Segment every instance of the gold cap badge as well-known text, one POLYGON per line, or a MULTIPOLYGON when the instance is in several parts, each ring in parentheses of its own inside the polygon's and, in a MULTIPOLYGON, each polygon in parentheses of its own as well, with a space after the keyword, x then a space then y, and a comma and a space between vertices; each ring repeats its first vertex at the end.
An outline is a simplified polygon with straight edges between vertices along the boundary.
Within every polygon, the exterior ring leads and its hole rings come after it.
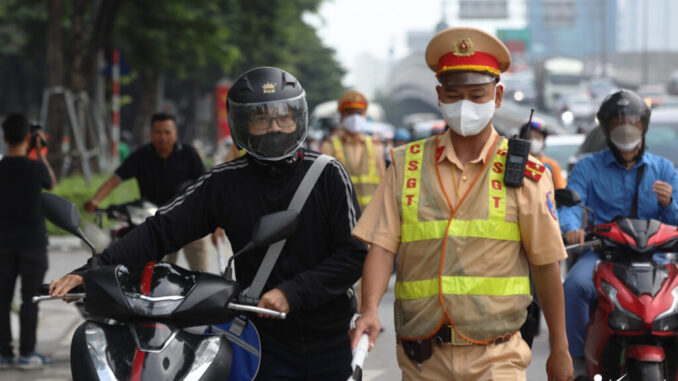
POLYGON ((275 93, 275 83, 269 82, 263 84, 262 89, 264 94, 271 94, 275 93))
POLYGON ((475 53, 472 40, 469 38, 463 38, 455 41, 453 54, 456 56, 473 56, 475 53))

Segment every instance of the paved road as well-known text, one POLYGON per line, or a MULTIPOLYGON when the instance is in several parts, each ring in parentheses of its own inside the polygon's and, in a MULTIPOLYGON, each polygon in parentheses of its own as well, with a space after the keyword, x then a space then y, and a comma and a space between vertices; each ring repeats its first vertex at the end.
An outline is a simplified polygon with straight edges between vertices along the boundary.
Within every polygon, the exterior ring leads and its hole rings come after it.
MULTIPOLYGON (((46 355, 54 361, 52 365, 40 370, 29 371, 11 370, 0 371, 0 381, 71 381, 69 359, 70 341, 73 331, 83 321, 74 306, 59 301, 41 302, 38 331, 38 351, 46 355)), ((392 278, 390 287, 384 296, 380 310, 380 318, 385 329, 378 339, 375 347, 366 360, 364 375, 364 381, 392 381, 400 378, 400 373, 395 357, 395 343, 392 306, 394 299, 392 278)), ((81 247, 76 238, 50 238, 49 256, 50 268, 46 276, 46 282, 56 278, 84 263, 89 256, 88 252, 81 247)), ((528 380, 545 380, 545 364, 548 353, 548 344, 544 326, 541 335, 535 339, 532 363, 528 370, 528 380)), ((13 313, 12 323, 15 339, 18 335, 18 317, 13 313)), ((213 272, 217 269, 215 254, 211 258, 213 272)), ((179 265, 187 265, 181 257, 179 265)), ((18 286, 15 301, 19 299, 18 286)))

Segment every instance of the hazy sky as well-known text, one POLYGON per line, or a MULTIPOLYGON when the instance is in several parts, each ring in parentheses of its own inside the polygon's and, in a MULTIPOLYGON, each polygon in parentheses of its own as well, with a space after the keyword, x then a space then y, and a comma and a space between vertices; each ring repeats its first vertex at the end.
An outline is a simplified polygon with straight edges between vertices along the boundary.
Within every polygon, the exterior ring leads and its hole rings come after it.
MULTIPOLYGON (((351 69, 356 65, 357 59, 362 53, 368 53, 376 58, 385 59, 389 58, 389 51, 393 48, 393 57, 397 60, 407 55, 406 37, 407 31, 433 31, 442 18, 443 3, 446 3, 446 22, 451 26, 458 18, 458 0, 329 0, 321 6, 319 16, 306 17, 306 21, 315 26, 325 44, 335 49, 337 53, 337 58, 344 68, 348 70, 347 77, 351 78, 351 69)), ((463 24, 480 28, 494 34, 495 27, 524 27, 524 3, 517 0, 509 2, 509 18, 498 22, 476 20, 474 21, 465 20, 463 24)))
POLYGON ((406 51, 405 39, 407 30, 433 30, 435 26, 441 19, 441 0, 331 0, 322 5, 320 12, 320 19, 316 18, 310 19, 311 23, 317 27, 320 36, 326 44, 336 50, 338 59, 344 67, 350 68, 361 53, 367 52, 376 57, 384 59, 388 58, 389 50, 393 46, 395 58, 402 57, 406 51))

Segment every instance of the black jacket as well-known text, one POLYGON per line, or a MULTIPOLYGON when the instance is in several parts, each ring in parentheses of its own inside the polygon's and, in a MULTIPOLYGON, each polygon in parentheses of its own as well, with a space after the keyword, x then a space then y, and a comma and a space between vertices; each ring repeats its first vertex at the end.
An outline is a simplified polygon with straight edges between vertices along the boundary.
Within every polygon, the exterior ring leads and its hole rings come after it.
MULTIPOLYGON (((284 291, 290 306, 290 312, 285 320, 253 318, 261 335, 285 346, 291 351, 302 354, 337 348, 349 344, 347 333, 349 321, 355 310, 345 292, 360 277, 367 246, 350 235, 360 213, 352 183, 343 166, 334 159, 324 169, 300 213, 297 231, 288 239, 263 292, 277 287, 284 291)), ((256 220, 265 214, 286 209, 304 175, 318 156, 317 152, 302 150, 295 164, 275 167, 261 164, 248 155, 230 162, 216 166, 180 195, 161 207, 156 214, 101 254, 100 259, 104 264, 140 265, 151 260, 160 260, 165 254, 178 250, 186 244, 214 231, 216 227, 224 228, 235 253, 248 242, 256 220)), ((267 249, 263 248, 242 255, 235 260, 236 279, 246 285, 251 283, 267 249)))

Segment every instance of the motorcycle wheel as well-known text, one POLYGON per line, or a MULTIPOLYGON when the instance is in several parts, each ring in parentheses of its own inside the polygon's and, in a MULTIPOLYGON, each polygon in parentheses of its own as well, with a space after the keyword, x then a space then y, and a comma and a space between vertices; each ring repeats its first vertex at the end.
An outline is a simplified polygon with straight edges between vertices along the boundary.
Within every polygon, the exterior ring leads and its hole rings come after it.
POLYGON ((655 380, 660 381, 666 379, 664 372, 664 363, 635 361, 634 361, 629 364, 628 368, 629 380, 634 380, 653 381, 655 380))

